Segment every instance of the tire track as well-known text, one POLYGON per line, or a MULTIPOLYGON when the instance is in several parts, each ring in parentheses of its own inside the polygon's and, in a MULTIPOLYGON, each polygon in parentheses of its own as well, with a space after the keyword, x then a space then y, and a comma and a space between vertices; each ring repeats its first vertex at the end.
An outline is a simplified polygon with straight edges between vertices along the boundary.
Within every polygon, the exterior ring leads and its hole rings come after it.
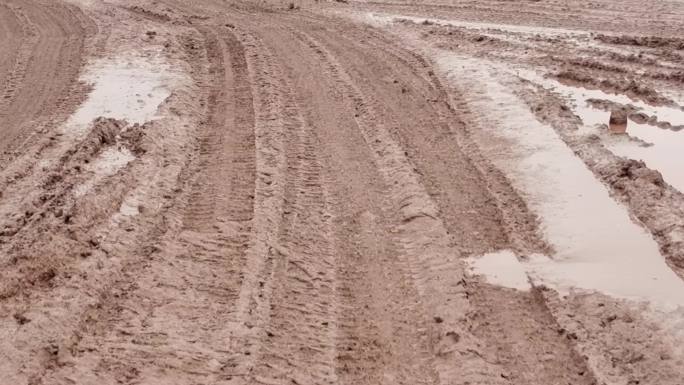
POLYGON ((301 119, 296 101, 289 101, 287 108, 296 119, 287 126, 287 171, 283 211, 284 219, 279 233, 278 260, 275 267, 270 319, 259 361, 254 371, 256 383, 269 384, 282 381, 305 384, 337 384, 335 369, 337 323, 336 256, 331 244, 330 203, 318 155, 319 147, 312 128, 301 119))
POLYGON ((19 21, 12 9, 8 4, 1 4, 0 9, 0 31, 3 31, 0 35, 0 47, 5 54, 0 61, 0 79, 5 79, 7 73, 14 61, 15 56, 17 52, 17 48, 23 39, 24 38, 19 21))
POLYGON ((258 90, 256 114, 262 117, 263 126, 257 125, 257 138, 262 138, 264 146, 256 154, 263 161, 259 181, 264 184, 264 191, 257 188, 256 202, 266 206, 259 216, 255 216, 254 242, 248 252, 248 258, 238 303, 235 309, 235 324, 231 349, 235 354, 227 365, 233 369, 230 378, 240 384, 293 382, 300 383, 335 383, 334 369, 336 321, 335 266, 334 256, 327 236, 329 229, 328 199, 317 156, 317 145, 311 128, 305 125, 285 72, 260 39, 248 33, 238 35, 248 49, 253 82, 258 90), (275 142, 267 141, 275 132, 279 135, 279 149, 268 148, 275 142))
POLYGON ((421 314, 433 316, 439 322, 428 324, 425 337, 429 339, 433 361, 440 383, 449 383, 458 378, 463 384, 472 381, 478 383, 508 383, 500 375, 503 371, 487 361, 477 347, 480 343, 463 326, 460 321, 465 315, 469 306, 466 294, 461 285, 464 269, 454 254, 449 250, 447 233, 440 219, 437 208, 425 190, 404 152, 389 134, 376 108, 377 103, 372 97, 362 93, 335 58, 312 37, 302 32, 294 33, 327 67, 327 71, 351 103, 357 125, 373 155, 379 171, 388 187, 392 211, 397 214, 396 236, 394 240, 400 249, 399 253, 412 277, 422 304, 421 314), (451 361, 448 357, 459 350, 460 362, 451 361), (465 339, 470 346, 465 350, 457 342, 465 339), (445 296, 445 292, 449 292, 449 302, 445 296))
MULTIPOLYGON (((438 79, 433 77, 427 86, 412 81, 414 71, 396 66, 392 71, 393 77, 410 89, 402 96, 392 100, 380 99, 385 103, 386 113, 402 122, 394 132, 399 143, 407 149, 417 173, 438 206, 442 217, 450 217, 443 222, 451 242, 449 246, 453 254, 465 256, 489 252, 488 247, 513 248, 525 253, 535 250, 544 250, 544 242, 537 239, 535 221, 527 222, 530 215, 525 205, 506 179, 485 160, 467 136, 468 129, 461 121, 467 110, 453 108, 438 79), (486 227, 481 227, 489 218, 501 216, 500 223, 493 233, 481 238, 478 234, 488 231, 486 227), (499 244, 493 242, 500 233, 506 233, 508 239, 499 244), (467 207, 474 209, 478 214, 472 217, 467 207), (413 111, 423 111, 427 118, 413 111), (456 199, 448 199, 452 191, 456 199), (444 123, 440 124, 438 120, 440 116, 444 123), (498 207, 498 212, 489 211, 498 207), (466 205, 459 210, 460 203, 466 205)), ((535 384, 567 382, 578 383, 592 383, 592 375, 571 341, 557 334, 560 327, 537 293, 512 292, 480 283, 477 279, 465 278, 463 283, 470 304, 467 320, 469 328, 482 343, 485 356, 494 357, 501 367, 507 369, 501 373, 510 381, 535 384), (552 360, 541 352, 552 352, 556 355, 552 360)), ((379 82, 371 82, 373 74, 386 72, 384 63, 376 64, 361 46, 358 51, 351 48, 361 37, 355 37, 347 45, 344 38, 329 39, 322 37, 328 46, 348 63, 365 63, 356 69, 356 81, 367 95, 392 95, 395 91, 379 82)), ((412 66, 420 68, 420 61, 412 66)))
POLYGON ((176 202, 184 209, 170 211, 168 229, 158 242, 140 242, 150 259, 132 260, 123 267, 121 276, 109 285, 98 306, 87 313, 78 333, 81 337, 72 350, 76 352, 74 363, 50 373, 47 377, 59 383, 69 383, 77 379, 91 383, 143 382, 164 380, 176 383, 215 383, 226 380, 226 362, 230 355, 231 329, 225 326, 234 322, 233 313, 251 230, 255 167, 255 124, 252 92, 243 47, 225 30, 199 27, 209 64, 207 71, 211 76, 203 85, 206 89, 206 119, 201 123, 197 157, 190 167, 191 180, 181 181, 187 189, 176 202))
POLYGON ((22 34, 24 38, 18 49, 12 68, 2 81, 0 101, 0 117, 3 121, 2 132, 4 137, 0 143, 0 150, 8 150, 12 144, 17 145, 39 125, 35 124, 51 117, 67 106, 66 101, 74 102, 74 95, 69 94, 81 68, 85 39, 88 35, 89 26, 79 10, 73 6, 60 3, 45 4, 40 2, 12 1, 7 6, 15 15, 23 29, 22 34))

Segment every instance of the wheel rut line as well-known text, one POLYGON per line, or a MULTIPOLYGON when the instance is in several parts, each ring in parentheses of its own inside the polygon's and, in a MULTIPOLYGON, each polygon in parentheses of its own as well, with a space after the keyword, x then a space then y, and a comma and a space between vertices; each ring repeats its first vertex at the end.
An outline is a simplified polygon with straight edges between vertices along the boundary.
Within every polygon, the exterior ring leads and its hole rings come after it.
POLYGON ((234 32, 229 31, 244 49, 250 83, 253 89, 255 122, 256 179, 254 197, 254 217, 249 244, 245 252, 245 261, 241 284, 233 312, 234 323, 230 326, 231 336, 229 343, 230 349, 233 355, 225 365, 229 369, 225 375, 226 379, 246 383, 253 379, 253 371, 262 353, 263 333, 270 323, 271 303, 271 296, 273 292, 273 281, 279 256, 278 232, 282 225, 284 198, 286 158, 285 134, 288 116, 285 106, 286 100, 284 85, 277 83, 282 77, 272 54, 257 37, 246 31, 239 30, 234 32))
MULTIPOLYGON (((260 382, 266 382, 281 376, 300 383, 338 383, 335 369, 338 320, 336 257, 331 244, 332 234, 330 209, 333 205, 319 158, 319 146, 313 128, 304 121, 296 100, 291 100, 289 115, 295 118, 289 125, 286 134, 287 154, 286 182, 283 212, 285 217, 279 233, 281 261, 277 265, 276 279, 269 337, 264 343, 264 362, 260 366, 264 367, 260 382), (267 368, 274 363, 280 369, 267 368)), ((288 85, 288 94, 292 96, 292 87, 288 85)))
MULTIPOLYGON (((438 95, 435 106, 436 114, 453 134, 458 148, 464 153, 465 159, 481 177, 485 183, 484 187, 493 198, 503 217, 503 221, 507 231, 509 240, 514 249, 519 251, 520 255, 547 250, 549 246, 537 235, 536 221, 520 221, 531 215, 524 201, 501 172, 493 168, 469 139, 467 125, 463 128, 455 127, 453 122, 461 121, 460 116, 469 114, 458 114, 451 104, 452 102, 437 76, 428 72, 434 90, 438 95)), ((569 339, 556 335, 555 330, 560 330, 559 322, 545 303, 539 303, 544 299, 537 295, 529 296, 540 306, 536 306, 524 301, 520 300, 520 308, 511 313, 519 312, 527 317, 528 321, 548 323, 548 330, 554 330, 543 338, 540 345, 552 350, 559 345, 565 345, 564 355, 571 355, 569 364, 562 360, 558 364, 567 366, 565 375, 548 369, 544 375, 538 375, 540 380, 564 376, 572 377, 581 371, 583 379, 576 378, 572 381, 590 381, 597 377, 587 366, 574 344, 569 339), (576 366, 577 371, 572 370, 569 366, 576 366)), ((532 367, 527 362, 519 362, 514 358, 504 365, 517 375, 532 367)), ((472 302, 475 311, 483 310, 481 296, 473 298, 472 302)), ((468 278, 469 292, 482 292, 483 288, 472 284, 468 278)), ((492 316, 494 321, 501 321, 500 317, 505 314, 505 306, 502 306, 502 314, 492 316)), ((502 350, 511 341, 501 341, 502 350)), ((423 60, 419 60, 413 66, 422 67, 423 60)), ((492 342, 491 337, 485 336, 485 341, 492 342)), ((503 327, 501 332, 506 333, 503 327)))
POLYGON ((236 304, 231 347, 234 356, 225 366, 233 368, 225 376, 241 383, 269 383, 285 378, 301 383, 334 383, 335 340, 337 312, 334 255, 325 235, 329 233, 329 199, 321 175, 322 167, 317 159, 314 133, 304 122, 286 73, 278 59, 259 37, 248 32, 237 32, 236 37, 246 49, 251 81, 255 91, 257 162, 257 187, 255 195, 255 219, 251 244, 247 252, 243 283, 236 304))
MULTIPOLYGON (((113 276, 98 288, 101 294, 96 305, 86 310, 75 334, 79 337, 72 349, 79 358, 73 364, 50 369, 43 377, 68 381, 73 378, 93 379, 111 378, 122 379, 144 378, 150 374, 144 372, 160 365, 152 358, 157 357, 168 364, 169 374, 176 380, 192 383, 209 378, 219 378, 222 369, 218 364, 226 354, 224 346, 229 339, 225 328, 235 294, 234 287, 239 270, 241 248, 247 241, 240 231, 235 237, 224 236, 213 227, 206 231, 189 231, 183 227, 183 220, 188 216, 181 210, 173 210, 174 205, 190 210, 189 195, 194 187, 192 175, 202 166, 201 158, 188 158, 175 182, 184 188, 173 188, 174 204, 169 203, 153 217, 145 219, 139 235, 129 233, 134 239, 124 245, 120 239, 111 239, 113 255, 141 255, 140 258, 129 258, 120 266, 115 267, 113 276), (215 250, 201 249, 206 243, 218 246, 215 250)), ((216 217, 223 220, 232 213, 217 205, 216 217)), ((254 126, 248 123, 239 128, 251 132, 254 126)), ((215 173, 227 167, 216 167, 207 171, 215 173)), ((223 120, 216 128, 221 130, 225 124, 223 120)), ((222 89, 224 82, 218 81, 216 86, 222 89)), ((203 99, 208 98, 208 92, 202 92, 203 99)), ((153 180, 150 185, 158 186, 153 180)))

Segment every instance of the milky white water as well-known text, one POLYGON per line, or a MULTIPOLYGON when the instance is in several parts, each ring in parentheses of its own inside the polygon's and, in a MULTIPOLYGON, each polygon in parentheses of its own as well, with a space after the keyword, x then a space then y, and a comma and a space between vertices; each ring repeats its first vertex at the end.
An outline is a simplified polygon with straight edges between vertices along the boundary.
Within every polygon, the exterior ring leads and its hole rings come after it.
POLYGON ((684 192, 684 131, 676 132, 647 125, 629 122, 627 131, 630 136, 652 145, 646 146, 624 137, 613 138, 605 142, 607 147, 617 155, 638 160, 643 160, 649 168, 658 170, 663 176, 664 180, 680 191, 684 192))
MULTIPOLYGON (((158 118, 158 109, 171 92, 171 86, 178 76, 172 73, 168 64, 160 57, 123 54, 115 59, 107 58, 94 61, 88 65, 81 80, 91 85, 92 89, 86 100, 66 122, 62 128, 65 134, 80 140, 87 135, 92 122, 99 117, 111 118, 125 121, 129 124, 142 124, 158 118)), ((136 158, 126 147, 107 147, 86 168, 94 175, 75 189, 76 196, 83 196, 104 179, 115 174, 136 158)))
POLYGON ((470 268, 471 273, 484 276, 487 282, 492 284, 524 291, 529 290, 531 286, 529 280, 525 266, 521 263, 513 252, 508 250, 505 250, 494 253, 492 253, 477 257, 470 258, 466 261, 470 268))
MULTIPOLYGON (((617 94, 610 94, 600 90, 594 90, 565 85, 553 79, 546 78, 531 70, 512 67, 503 64, 481 59, 476 60, 501 74, 514 75, 555 93, 564 98, 572 108, 573 112, 581 119, 583 124, 579 134, 592 134, 601 133, 598 127, 607 124, 611 113, 592 107, 587 101, 591 99, 606 100, 617 104, 630 105, 650 116, 656 116, 660 122, 668 122, 675 126, 684 124, 684 111, 678 108, 666 106, 652 106, 640 101, 633 100, 625 95, 617 94)), ((627 133, 640 141, 615 138, 606 141, 607 148, 617 155, 637 160, 643 160, 649 168, 657 170, 662 174, 665 181, 677 189, 684 192, 684 158, 681 154, 684 150, 684 131, 673 131, 630 121, 628 125, 627 133), (650 146, 644 146, 643 142, 647 142, 650 146)))
POLYGON ((630 219, 626 209, 610 197, 607 188, 599 182, 585 165, 562 140, 552 128, 539 122, 526 104, 511 91, 516 77, 481 60, 462 56, 446 51, 437 51, 436 56, 438 65, 464 94, 473 111, 481 113, 480 123, 473 134, 479 146, 496 165, 505 172, 517 189, 521 191, 531 210, 539 216, 543 233, 555 250, 551 257, 531 256, 524 264, 524 269, 533 280, 564 292, 574 289, 597 291, 616 297, 634 300, 645 300, 661 308, 684 305, 684 283, 665 263, 654 240, 645 230, 630 219))
POLYGON ((618 104, 627 105, 631 105, 649 116, 654 115, 662 122, 668 122, 675 126, 680 125, 684 125, 684 112, 680 108, 665 106, 653 106, 640 101, 634 100, 623 94, 612 94, 599 90, 588 89, 580 87, 574 87, 565 85, 553 79, 545 78, 532 70, 515 69, 517 70, 509 69, 510 74, 514 72, 519 77, 558 93, 573 102, 580 113, 586 111, 586 101, 590 99, 607 100, 618 104))

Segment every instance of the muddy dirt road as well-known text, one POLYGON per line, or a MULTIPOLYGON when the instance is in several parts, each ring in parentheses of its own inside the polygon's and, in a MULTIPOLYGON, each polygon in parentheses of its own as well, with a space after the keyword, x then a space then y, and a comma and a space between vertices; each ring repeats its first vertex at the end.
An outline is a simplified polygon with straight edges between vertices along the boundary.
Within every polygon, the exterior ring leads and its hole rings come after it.
POLYGON ((684 77, 684 3, 673 1, 471 1, 422 3, 402 2, 253 2, 210 0, 0 0, 0 384, 350 384, 525 384, 684 384, 684 77), (612 112, 627 118, 626 133, 612 133, 608 123, 612 112))

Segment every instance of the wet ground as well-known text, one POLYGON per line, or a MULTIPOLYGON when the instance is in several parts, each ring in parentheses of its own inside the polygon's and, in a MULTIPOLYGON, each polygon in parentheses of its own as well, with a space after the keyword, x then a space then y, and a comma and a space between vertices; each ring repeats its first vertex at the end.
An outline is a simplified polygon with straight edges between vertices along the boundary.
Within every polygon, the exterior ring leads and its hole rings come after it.
POLYGON ((679 385, 684 379, 684 182, 680 152, 684 148, 682 2, 669 1, 471 1, 423 3, 191 1, 7 0, 0 10, 0 274, 0 377, 14 384, 334 384, 679 385))
MULTIPOLYGON (((608 189, 594 176, 581 159, 577 157, 550 125, 539 122, 522 99, 511 91, 516 80, 512 74, 498 72, 486 63, 445 52, 437 52, 437 64, 458 89, 462 89, 479 123, 479 128, 472 135, 482 151, 502 170, 525 197, 531 210, 539 217, 541 230, 553 249, 552 256, 522 255, 521 259, 536 282, 553 288, 563 293, 572 289, 597 291, 611 296, 639 301, 645 300, 656 306, 684 306, 684 283, 666 264, 650 234, 630 219, 627 209, 610 197, 608 189)), ((504 275, 509 263, 505 262, 498 273, 504 275)))

